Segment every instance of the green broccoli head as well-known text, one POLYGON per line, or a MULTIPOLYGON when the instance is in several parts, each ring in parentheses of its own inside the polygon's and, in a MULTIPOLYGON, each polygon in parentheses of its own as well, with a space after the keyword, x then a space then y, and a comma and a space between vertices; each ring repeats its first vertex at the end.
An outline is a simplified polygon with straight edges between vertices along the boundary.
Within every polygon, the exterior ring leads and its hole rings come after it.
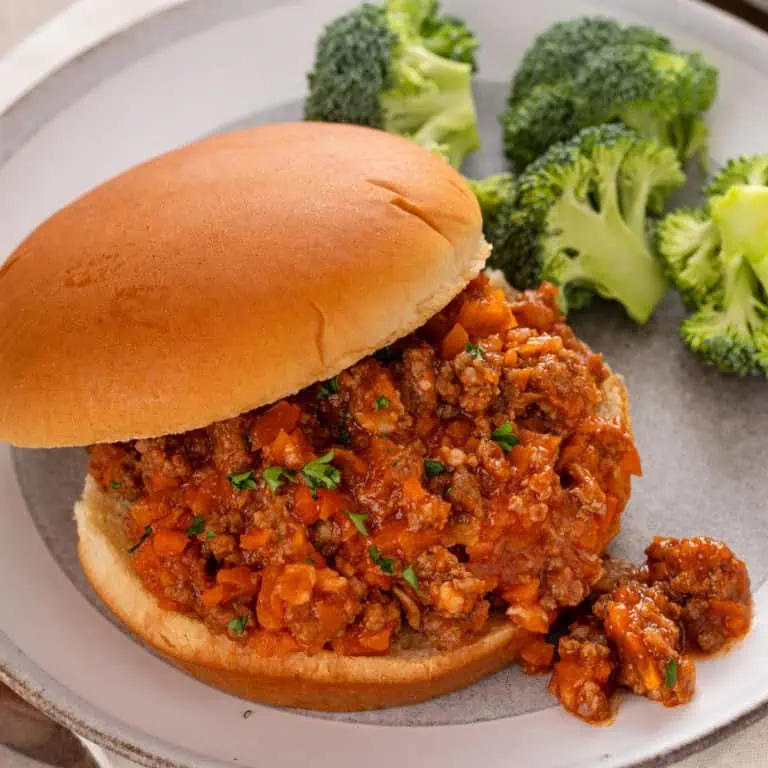
POLYGON ((684 321, 681 327, 682 340, 705 362, 723 372, 737 375, 760 374, 768 375, 768 321, 766 307, 768 292, 768 155, 757 155, 731 160, 704 190, 708 198, 702 209, 679 211, 669 214, 659 227, 659 248, 675 286, 688 306, 698 310, 684 321))
POLYGON ((476 112, 471 87, 475 45, 471 33, 453 18, 439 16, 435 0, 389 0, 382 6, 364 4, 329 24, 318 39, 314 66, 308 77, 309 91, 305 106, 305 119, 366 125, 408 137, 443 156, 456 167, 479 146, 476 112))
POLYGON ((734 185, 749 185, 768 186, 768 154, 758 154, 760 155, 745 156, 729 160, 721 170, 711 181, 704 190, 706 197, 712 197, 723 195, 734 185))
POLYGON ((666 266, 667 274, 686 305, 692 308, 700 308, 711 302, 721 288, 722 272, 719 260, 720 236, 707 212, 699 209, 682 209, 669 214, 660 224, 657 230, 657 248, 666 266))
POLYGON ((477 197, 485 222, 497 215, 501 207, 514 203, 516 191, 515 178, 512 173, 506 172, 493 175, 480 180, 468 179, 468 183, 477 197))
POLYGON ((655 255, 649 237, 648 207, 685 180, 675 152, 616 124, 584 129, 570 141, 554 145, 528 168, 518 181, 518 193, 511 222, 510 249, 514 250, 515 241, 520 243, 520 251, 538 266, 538 278, 559 285, 563 311, 583 306, 595 293, 623 304, 630 317, 639 323, 645 323, 667 290, 667 282, 660 262, 655 255))
POLYGON ((641 45, 660 50, 671 50, 671 42, 650 28, 639 26, 624 26, 611 19, 602 17, 583 17, 554 24, 536 38, 526 53, 512 83, 509 101, 510 105, 529 95, 536 86, 544 84, 553 84, 570 79, 588 54, 609 46, 629 44, 641 45))
POLYGON ((710 107, 716 95, 718 72, 697 54, 672 53, 637 45, 610 46, 587 56, 575 75, 574 88, 579 97, 576 122, 587 126, 618 120, 642 135, 674 148, 683 160, 706 147, 706 129, 699 115, 710 107))
POLYGON ((725 270, 723 298, 705 306, 684 320, 681 326, 681 339, 702 361, 723 373, 741 376, 767 374, 768 370, 768 327, 766 323, 763 305, 758 301, 756 280, 744 262, 731 265, 725 270))
POLYGON ((502 125, 505 153, 517 169, 523 169, 546 151, 549 146, 572 137, 582 126, 575 123, 576 110, 573 89, 569 80, 551 85, 540 85, 535 87, 525 96, 508 106, 499 118, 502 125))

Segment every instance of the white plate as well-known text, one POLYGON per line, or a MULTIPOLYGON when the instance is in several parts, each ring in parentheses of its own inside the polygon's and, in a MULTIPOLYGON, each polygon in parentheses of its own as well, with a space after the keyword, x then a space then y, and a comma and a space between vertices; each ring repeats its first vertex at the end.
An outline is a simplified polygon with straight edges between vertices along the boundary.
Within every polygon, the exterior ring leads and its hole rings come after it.
MULTIPOLYGON (((234 766, 292 766, 461 768, 471 765, 494 768, 520 763, 537 767, 622 766, 669 761, 750 718, 768 699, 767 629, 761 618, 768 600, 764 546, 768 532, 764 462, 768 409, 764 382, 725 380, 700 368, 674 341, 680 308, 672 297, 648 328, 636 329, 610 308, 579 322, 579 329, 629 380, 638 439, 647 471, 624 518, 621 547, 635 558, 652 533, 721 535, 745 556, 755 579, 757 622, 738 652, 699 667, 699 694, 691 705, 671 712, 641 699, 626 701, 614 727, 594 730, 563 714, 543 690, 545 681, 510 670, 468 690, 430 704, 379 713, 327 718, 251 705, 204 686, 151 655, 101 613, 74 561, 70 508, 84 473, 82 452, 24 452, 0 445, 0 676, 48 712, 83 735, 147 765, 234 766)), ((277 0, 195 0, 151 18, 111 38, 47 77, 0 118, 0 260, 49 213, 96 183, 149 156, 230 125, 297 117, 314 40, 323 22, 356 3, 352 0, 318 0, 284 3, 277 0)), ((686 0, 537 0, 536 4, 497 0, 452 0, 445 7, 466 17, 482 41, 479 93, 486 150, 471 164, 476 173, 500 168, 496 118, 510 73, 533 34, 560 17, 599 12, 656 25, 684 46, 701 48, 722 70, 722 93, 711 119, 715 160, 768 148, 768 43, 764 36, 725 15, 686 0)), ((53 61, 43 58, 37 71, 40 77, 53 61)), ((153 3, 144 0, 135 6, 142 14, 153 3)))

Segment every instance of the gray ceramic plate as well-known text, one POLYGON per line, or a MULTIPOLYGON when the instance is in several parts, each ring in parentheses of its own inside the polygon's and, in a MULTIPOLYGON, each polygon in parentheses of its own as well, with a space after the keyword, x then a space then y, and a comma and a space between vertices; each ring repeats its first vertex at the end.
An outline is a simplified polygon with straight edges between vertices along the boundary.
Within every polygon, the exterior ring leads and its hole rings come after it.
MULTIPOLYGON (((675 332, 682 310, 671 296, 647 328, 634 327, 608 305, 575 321, 579 330, 627 378, 645 471, 625 516, 617 550, 636 558, 653 534, 724 536, 748 562, 755 584, 758 621, 739 651, 700 667, 699 694, 690 706, 669 712, 644 700, 627 701, 613 728, 594 730, 563 714, 544 691, 544 681, 511 669, 465 691, 424 705, 375 713, 326 717, 250 705, 199 684, 153 656, 105 616, 77 568, 71 508, 83 481, 84 459, 81 451, 16 451, 0 445, 0 584, 0 676, 77 731, 147 764, 290 766, 309 763, 349 767, 509 765, 516 757, 538 767, 616 766, 669 760, 768 702, 765 648, 768 632, 761 619, 768 597, 764 551, 767 539, 765 453, 768 412, 765 382, 727 380, 698 366, 679 346, 675 332)), ((353 0, 320 0, 286 3, 252 0, 196 0, 157 15, 117 35, 50 75, 0 117, 0 259, 48 214, 94 184, 148 156, 229 126, 297 118, 314 40, 323 22, 354 4, 353 0)), ((506 80, 534 33, 558 18, 595 11, 654 24, 685 46, 701 48, 722 70, 722 95, 711 117, 714 160, 767 148, 768 43, 761 34, 706 7, 680 0, 539 0, 534 4, 495 0, 455 2, 444 5, 466 16, 483 43, 478 93, 486 147, 467 170, 481 174, 501 168, 496 116, 504 100, 506 80)))

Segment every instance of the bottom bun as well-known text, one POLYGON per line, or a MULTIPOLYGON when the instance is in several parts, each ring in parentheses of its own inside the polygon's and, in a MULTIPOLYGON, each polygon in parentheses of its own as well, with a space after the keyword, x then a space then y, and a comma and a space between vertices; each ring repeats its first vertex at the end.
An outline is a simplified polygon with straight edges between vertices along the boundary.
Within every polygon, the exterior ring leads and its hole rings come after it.
POLYGON ((85 574, 104 603, 135 635, 185 671, 207 683, 242 698, 268 704, 331 711, 350 711, 383 708, 421 702, 469 685, 513 662, 531 635, 500 616, 489 622, 487 630, 475 642, 447 652, 424 647, 396 648, 383 657, 351 657, 325 651, 312 655, 301 653, 268 655, 253 647, 210 632, 201 620, 160 607, 156 599, 146 591, 131 565, 121 521, 124 510, 88 476, 82 499, 74 506, 79 536, 78 552, 85 574))

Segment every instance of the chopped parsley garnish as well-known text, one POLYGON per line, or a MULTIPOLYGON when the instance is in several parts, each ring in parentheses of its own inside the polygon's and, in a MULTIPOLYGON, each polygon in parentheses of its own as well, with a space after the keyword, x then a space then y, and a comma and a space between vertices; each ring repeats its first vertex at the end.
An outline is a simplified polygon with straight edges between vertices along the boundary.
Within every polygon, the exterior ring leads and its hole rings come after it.
POLYGON ((122 484, 118 482, 114 481, 110 481, 110 488, 114 490, 119 490, 122 488, 122 484))
POLYGON ((669 689, 674 688, 677 681, 678 665, 676 659, 670 658, 667 663, 665 674, 665 686, 669 689))
POLYGON ((407 583, 411 585, 416 592, 420 591, 419 590, 419 585, 418 578, 412 565, 409 565, 403 572, 403 578, 407 583))
POLYGON ((340 384, 338 376, 337 376, 320 385, 316 395, 317 400, 327 399, 330 395, 340 392, 340 384))
POLYGON ((252 470, 247 472, 236 474, 229 474, 227 477, 233 488, 238 492, 246 490, 255 490, 257 486, 254 476, 254 472, 252 470))
POLYGON ((286 480, 290 482, 295 482, 295 472, 283 468, 278 466, 272 466, 267 468, 262 472, 262 476, 270 489, 274 494, 282 486, 286 480))
POLYGON ((132 554, 150 537, 153 532, 153 527, 148 525, 145 528, 143 533, 137 543, 132 546, 128 549, 128 553, 132 554))
POLYGON ((369 534, 365 525, 365 521, 369 518, 369 514, 359 513, 355 513, 344 510, 344 512, 350 520, 358 532, 367 538, 369 534))
POLYGON ((206 540, 208 541, 212 540, 216 538, 216 534, 212 531, 208 531, 206 534, 206 540))
POLYGON ((452 486, 449 486, 446 490, 445 492, 446 496, 452 496, 453 492, 453 490, 452 486))
POLYGON ((492 432, 492 440, 499 444, 505 453, 506 452, 510 451, 513 447, 519 444, 520 440, 517 434, 514 433, 512 426, 510 422, 506 422, 492 432))
POLYGON ((315 560, 313 557, 309 556, 308 555, 305 559, 305 561, 306 563, 314 565, 315 564, 315 560))
POLYGON ((348 445, 351 441, 351 436, 349 431, 345 423, 346 422, 339 420, 336 432, 336 437, 337 441, 343 445, 348 445))
POLYGON ((195 515, 192 523, 185 533, 190 536, 197 536, 203 533, 205 529, 205 518, 199 515, 195 515))
POLYGON ((244 634, 248 623, 248 616, 241 616, 228 621, 227 627, 233 634, 240 636, 244 634))
POLYGON ((442 462, 431 459, 424 459, 424 466, 427 477, 431 478, 446 472, 446 466, 442 462))
POLYGON ((306 464, 301 471, 302 476, 307 486, 314 495, 318 488, 323 488, 332 490, 337 488, 341 480, 341 471, 332 465, 335 451, 331 450, 322 456, 306 464))
POLYGON ((471 357, 479 360, 484 358, 484 348, 478 344, 472 344, 471 342, 467 342, 465 346, 465 350, 468 354, 471 357))
POLYGON ((390 404, 390 400, 385 396, 378 396, 375 401, 375 409, 380 410, 388 408, 390 404))
POLYGON ((372 561, 386 574, 392 574, 394 571, 394 563, 392 559, 383 557, 378 549, 374 546, 370 546, 368 551, 372 561))

